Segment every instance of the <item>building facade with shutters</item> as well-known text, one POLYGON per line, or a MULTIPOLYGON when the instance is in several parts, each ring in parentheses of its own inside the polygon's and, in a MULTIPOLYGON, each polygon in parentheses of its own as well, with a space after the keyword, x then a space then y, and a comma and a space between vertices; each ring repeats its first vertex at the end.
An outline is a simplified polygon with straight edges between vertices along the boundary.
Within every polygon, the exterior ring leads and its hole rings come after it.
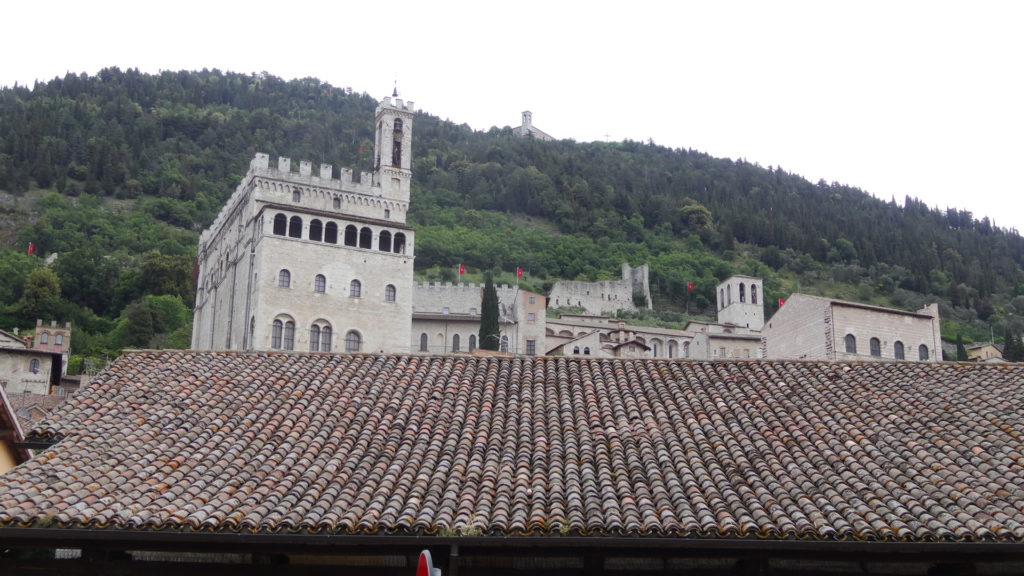
POLYGON ((413 103, 385 97, 375 111, 376 138, 374 171, 357 174, 343 167, 337 174, 331 164, 321 164, 315 173, 311 161, 299 161, 296 172, 290 158, 280 157, 273 166, 267 154, 256 154, 244 178, 210 228, 202 233, 198 253, 197 293, 191 347, 202 350, 290 350, 344 352, 408 352, 410 340, 415 234, 406 221, 410 198, 413 103))

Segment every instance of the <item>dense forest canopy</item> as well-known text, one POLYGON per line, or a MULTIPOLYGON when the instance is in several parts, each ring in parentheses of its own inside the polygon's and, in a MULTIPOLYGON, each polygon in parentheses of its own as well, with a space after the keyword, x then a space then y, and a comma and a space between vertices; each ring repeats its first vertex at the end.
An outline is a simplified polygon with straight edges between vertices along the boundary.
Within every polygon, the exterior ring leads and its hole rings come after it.
MULTIPOLYGON (((907 308, 940 300, 946 337, 955 333, 977 340, 1019 332, 1024 324, 1024 238, 963 210, 935 210, 916 198, 882 201, 854 187, 821 181, 812 183, 786 170, 640 142, 584 143, 516 138, 509 127, 480 132, 419 112, 414 123, 414 174, 411 219, 417 230, 416 274, 429 279, 450 279, 455 263, 467 264, 477 274, 526 268, 529 286, 544 291, 555 279, 615 279, 621 262, 650 263, 654 305, 662 312, 634 320, 676 325, 693 316, 713 317, 715 283, 732 272, 764 276, 770 315, 778 298, 796 290, 907 308)), ((0 89, 0 185, 4 252, 0 252, 0 328, 31 327, 37 315, 75 322, 72 346, 79 361, 117 354, 122 347, 187 346, 193 290, 191 282, 198 232, 213 220, 257 151, 366 170, 371 164, 375 97, 310 79, 286 81, 267 74, 249 75, 212 71, 147 74, 110 68, 93 75, 70 75, 33 86, 0 89)))

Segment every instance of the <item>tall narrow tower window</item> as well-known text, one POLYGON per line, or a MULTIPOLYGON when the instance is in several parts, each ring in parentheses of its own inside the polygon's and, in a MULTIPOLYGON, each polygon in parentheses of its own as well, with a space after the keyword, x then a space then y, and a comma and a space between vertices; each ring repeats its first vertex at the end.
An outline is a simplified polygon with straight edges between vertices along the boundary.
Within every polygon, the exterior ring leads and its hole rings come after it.
POLYGON ((286 235, 287 231, 287 224, 288 220, 286 215, 278 213, 280 214, 275 215, 273 225, 273 234, 282 236, 286 235))
POLYGON ((402 160, 401 156, 402 146, 401 140, 394 140, 393 145, 393 150, 392 165, 400 168, 402 165, 402 160))
POLYGON ((745 286, 742 282, 739 285, 739 302, 741 303, 745 303, 746 301, 746 297, 745 286))
POLYGON ((751 284, 750 290, 751 294, 751 304, 758 304, 758 296, 757 285, 751 284))

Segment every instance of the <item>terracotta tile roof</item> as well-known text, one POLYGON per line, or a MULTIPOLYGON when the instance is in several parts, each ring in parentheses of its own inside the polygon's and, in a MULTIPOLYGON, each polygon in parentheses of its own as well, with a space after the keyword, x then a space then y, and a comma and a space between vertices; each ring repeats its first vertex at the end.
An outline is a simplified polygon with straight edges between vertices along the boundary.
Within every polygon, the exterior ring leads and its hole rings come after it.
POLYGON ((49 412, 66 400, 66 396, 47 394, 39 394, 28 392, 22 392, 9 395, 10 404, 23 428, 29 430, 42 421, 49 412))
POLYGON ((62 441, 0 479, 0 525, 261 532, 528 535, 578 534, 606 536, 916 541, 1024 541, 1024 365, 980 365, 896 362, 687 362, 664 360, 402 356, 146 351, 126 354, 33 431, 36 436, 64 436, 62 441))

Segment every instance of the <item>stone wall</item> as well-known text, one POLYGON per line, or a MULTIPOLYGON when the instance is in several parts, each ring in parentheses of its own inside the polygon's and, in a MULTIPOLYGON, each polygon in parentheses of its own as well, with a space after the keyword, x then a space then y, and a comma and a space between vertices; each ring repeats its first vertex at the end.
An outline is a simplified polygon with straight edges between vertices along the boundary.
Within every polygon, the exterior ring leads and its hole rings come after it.
POLYGON ((652 309, 652 304, 649 283, 649 269, 647 264, 634 268, 627 263, 622 263, 622 280, 592 282, 572 281, 560 281, 554 285, 548 297, 548 305, 553 308, 572 307, 582 307, 588 314, 614 314, 617 310, 632 311, 638 310, 633 301, 634 293, 643 294, 646 299, 646 309, 652 309))

